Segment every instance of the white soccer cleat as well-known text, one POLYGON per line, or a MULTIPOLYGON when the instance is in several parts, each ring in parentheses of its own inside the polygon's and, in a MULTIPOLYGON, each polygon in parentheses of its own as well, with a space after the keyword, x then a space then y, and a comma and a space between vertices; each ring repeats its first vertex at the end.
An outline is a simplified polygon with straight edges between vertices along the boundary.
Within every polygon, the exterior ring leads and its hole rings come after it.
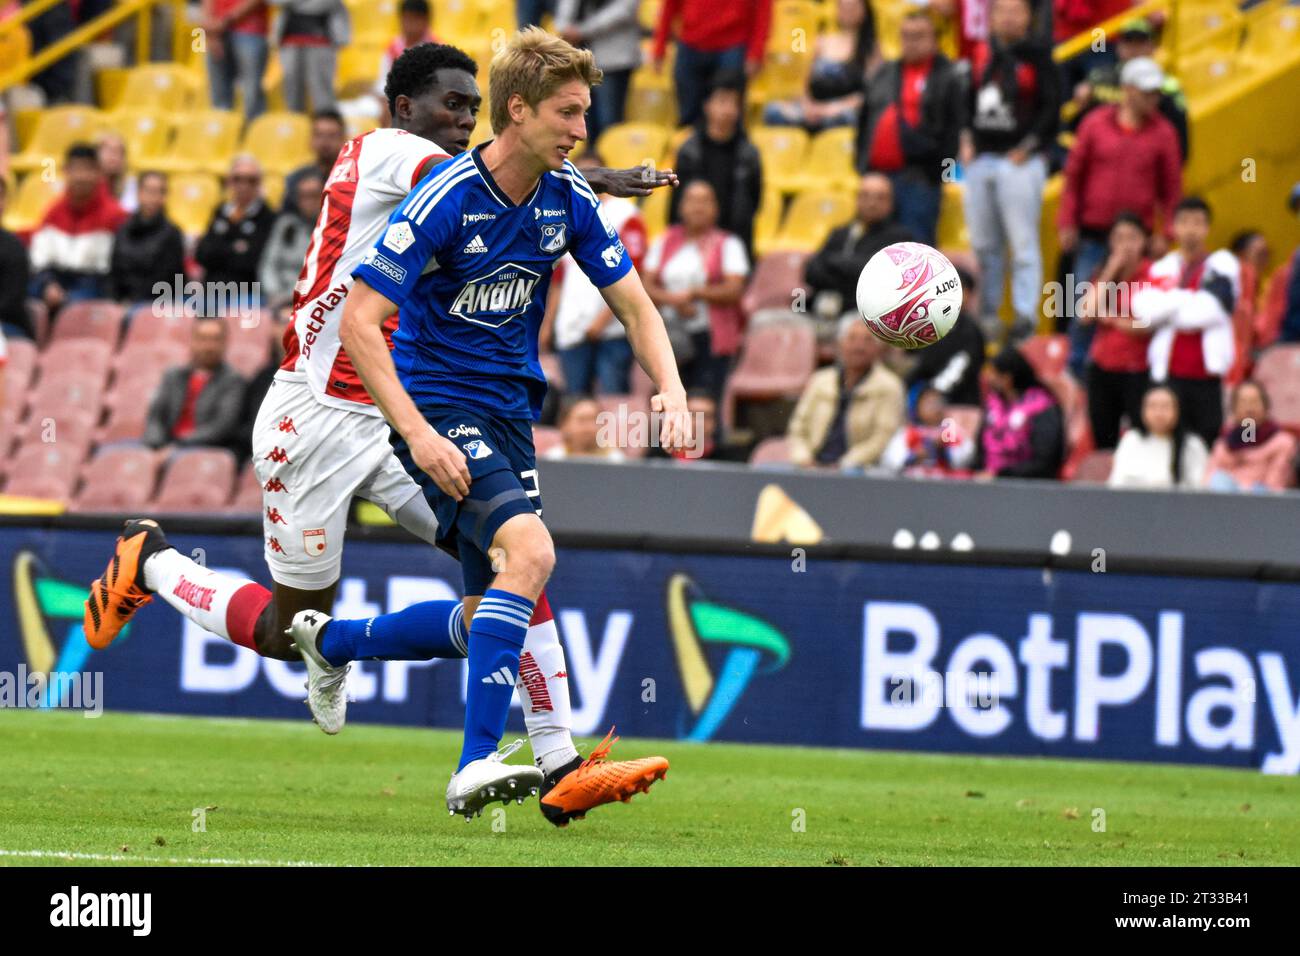
POLYGON ((544 780, 543 772, 538 767, 505 764, 504 760, 521 747, 525 741, 519 739, 507 747, 489 756, 472 761, 451 777, 445 794, 450 815, 462 814, 468 822, 488 804, 497 800, 507 804, 512 800, 522 804, 525 798, 537 794, 544 780))
POLYGON ((297 613, 285 634, 291 637, 307 668, 307 703, 315 721, 323 732, 332 735, 337 734, 345 724, 347 703, 346 679, 352 664, 336 667, 328 663, 320 653, 317 642, 318 634, 332 618, 321 612, 309 610, 297 613))

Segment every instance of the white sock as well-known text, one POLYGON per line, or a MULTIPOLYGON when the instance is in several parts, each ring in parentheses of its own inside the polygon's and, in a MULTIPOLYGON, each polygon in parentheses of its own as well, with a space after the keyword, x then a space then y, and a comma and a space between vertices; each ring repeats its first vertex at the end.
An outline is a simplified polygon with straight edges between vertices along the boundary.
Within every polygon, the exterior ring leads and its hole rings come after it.
POLYGON ((571 735, 572 720, 565 657, 554 620, 549 618, 529 627, 521 655, 516 690, 522 707, 536 765, 547 775, 579 756, 571 735))
POLYGON ((227 611, 232 597, 240 590, 253 582, 248 579, 221 574, 204 567, 171 547, 149 557, 145 563, 144 571, 145 585, 179 612, 206 630, 228 640, 232 639, 227 627, 227 611))

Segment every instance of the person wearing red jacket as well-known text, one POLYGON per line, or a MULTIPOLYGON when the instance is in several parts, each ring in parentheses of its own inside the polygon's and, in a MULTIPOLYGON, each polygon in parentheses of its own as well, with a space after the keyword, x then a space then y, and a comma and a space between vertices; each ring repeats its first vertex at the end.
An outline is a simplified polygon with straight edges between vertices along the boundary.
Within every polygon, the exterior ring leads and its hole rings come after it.
MULTIPOLYGON (((1130 211, 1138 215, 1146 229, 1162 237, 1171 230, 1174 209, 1182 195, 1181 154, 1174 126, 1158 112, 1164 74, 1154 60, 1139 58, 1126 63, 1122 71, 1123 101, 1094 110, 1081 124, 1065 168, 1065 181, 1058 217, 1058 239, 1062 252, 1073 252, 1075 281, 1088 281, 1107 256, 1107 236, 1119 212, 1130 211)), ((1081 378, 1095 326, 1079 322, 1077 315, 1071 324, 1071 370, 1081 378)), ((1163 238, 1156 240, 1156 252, 1162 252, 1163 238)))
POLYGON ((654 35, 652 50, 652 63, 656 72, 662 69, 667 43, 674 26, 677 44, 674 77, 678 100, 678 125, 693 125, 699 115, 708 80, 721 70, 743 69, 747 79, 752 79, 762 65, 770 28, 772 0, 730 0, 722 4, 714 0, 664 0, 654 35))

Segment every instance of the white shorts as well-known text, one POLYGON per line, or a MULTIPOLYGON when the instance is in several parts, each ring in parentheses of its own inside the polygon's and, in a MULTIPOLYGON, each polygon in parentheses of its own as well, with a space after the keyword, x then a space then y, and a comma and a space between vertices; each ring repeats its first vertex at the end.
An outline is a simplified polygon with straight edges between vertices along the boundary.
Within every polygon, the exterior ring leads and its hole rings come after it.
POLYGON ((384 418, 322 404, 315 397, 302 372, 278 371, 262 403, 254 427, 252 450, 254 471, 263 488, 265 556, 275 582, 301 590, 322 590, 340 578, 342 553, 349 508, 354 495, 372 501, 395 519, 400 509, 422 493, 395 457, 389 443, 389 427, 384 418))

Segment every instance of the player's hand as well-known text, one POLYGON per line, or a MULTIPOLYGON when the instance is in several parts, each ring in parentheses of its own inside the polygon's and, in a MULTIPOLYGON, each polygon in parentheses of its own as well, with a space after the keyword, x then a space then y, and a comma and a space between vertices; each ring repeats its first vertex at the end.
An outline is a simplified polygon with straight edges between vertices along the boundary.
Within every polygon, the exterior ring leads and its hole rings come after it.
POLYGON ((441 490, 459 502, 468 495, 471 478, 466 457, 454 443, 429 428, 426 434, 407 441, 414 462, 425 472, 430 475, 441 490))
POLYGON ((628 198, 646 196, 656 189, 666 186, 678 187, 679 181, 674 171, 670 169, 659 169, 646 165, 622 169, 609 169, 591 170, 586 175, 594 190, 622 198, 628 198))
POLYGON ((694 446, 695 439, 692 420, 687 408, 686 396, 684 390, 678 389, 674 391, 660 392, 651 397, 651 411, 660 414, 660 448, 669 453, 686 450, 694 446))

